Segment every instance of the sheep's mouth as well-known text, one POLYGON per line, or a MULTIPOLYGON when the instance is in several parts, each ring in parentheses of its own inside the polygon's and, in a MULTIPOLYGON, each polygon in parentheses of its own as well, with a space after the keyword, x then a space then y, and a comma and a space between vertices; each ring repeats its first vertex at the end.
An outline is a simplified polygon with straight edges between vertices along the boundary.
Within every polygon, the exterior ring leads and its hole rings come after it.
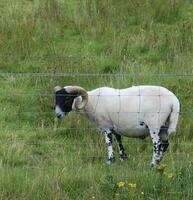
POLYGON ((64 112, 60 113, 56 113, 56 117, 59 119, 61 119, 65 117, 68 113, 69 112, 64 112))
POLYGON ((58 114, 55 116, 59 119, 62 119, 63 117, 63 115, 62 114, 58 114))
POLYGON ((55 113, 57 118, 60 119, 64 117, 65 113, 66 112, 62 112, 64 111, 59 107, 61 106, 56 105, 55 108, 55 113))
POLYGON ((56 117, 59 119, 61 119, 67 114, 63 112, 59 112, 61 113, 56 113, 56 117))

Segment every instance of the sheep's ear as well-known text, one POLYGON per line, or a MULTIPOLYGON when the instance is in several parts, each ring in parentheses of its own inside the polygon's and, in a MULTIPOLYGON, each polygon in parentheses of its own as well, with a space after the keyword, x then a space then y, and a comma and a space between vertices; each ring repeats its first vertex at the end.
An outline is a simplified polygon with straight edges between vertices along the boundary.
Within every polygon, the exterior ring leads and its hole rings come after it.
POLYGON ((59 86, 55 86, 57 87, 54 87, 54 91, 56 92, 62 89, 63 88, 59 86))

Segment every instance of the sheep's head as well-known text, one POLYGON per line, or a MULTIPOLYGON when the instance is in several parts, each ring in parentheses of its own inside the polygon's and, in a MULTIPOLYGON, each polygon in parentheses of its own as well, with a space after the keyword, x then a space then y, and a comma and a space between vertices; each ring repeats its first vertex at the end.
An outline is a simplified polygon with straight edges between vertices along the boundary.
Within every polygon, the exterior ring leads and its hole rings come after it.
POLYGON ((84 108, 88 100, 88 96, 87 93, 82 87, 78 86, 67 86, 63 88, 59 87, 61 86, 57 86, 54 88, 55 92, 55 112, 57 117, 60 118, 64 117, 67 113, 68 114, 71 110, 72 112, 73 106, 75 110, 80 110, 84 108), (77 98, 78 97, 80 98, 77 98))

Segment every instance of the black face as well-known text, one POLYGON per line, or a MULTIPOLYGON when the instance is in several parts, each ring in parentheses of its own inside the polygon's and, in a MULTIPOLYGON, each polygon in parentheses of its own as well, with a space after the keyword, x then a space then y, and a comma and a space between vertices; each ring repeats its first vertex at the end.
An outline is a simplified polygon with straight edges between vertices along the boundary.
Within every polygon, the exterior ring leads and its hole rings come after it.
POLYGON ((61 118, 72 110, 72 106, 74 99, 75 98, 79 95, 77 94, 70 94, 67 92, 66 92, 65 88, 61 88, 63 89, 57 91, 55 94, 55 112, 57 117, 60 118, 61 118))

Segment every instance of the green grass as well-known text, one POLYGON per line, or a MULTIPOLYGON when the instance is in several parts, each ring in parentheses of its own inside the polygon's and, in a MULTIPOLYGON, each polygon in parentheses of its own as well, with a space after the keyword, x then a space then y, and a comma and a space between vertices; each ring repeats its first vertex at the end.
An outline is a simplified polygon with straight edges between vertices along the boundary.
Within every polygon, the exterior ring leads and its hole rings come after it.
POLYGON ((108 199, 161 199, 193 199, 192 153, 193 145, 192 133, 193 129, 193 81, 192 76, 174 76, 182 74, 192 74, 193 52, 193 5, 191 1, 185 0, 168 1, 132 0, 122 1, 110 0, 86 0, 82 1, 72 0, 68 1, 60 0, 1 0, 0 5, 0 144, 0 199, 63 199, 67 200, 76 199, 95 199, 99 200, 108 199), (162 85, 173 91, 179 98, 181 103, 181 114, 177 133, 171 136, 171 145, 162 162, 167 165, 163 173, 150 168, 150 163, 152 152, 152 147, 150 139, 144 142, 136 139, 123 138, 123 142, 129 158, 123 163, 118 160, 118 155, 115 163, 109 166, 105 163, 107 154, 103 136, 92 129, 88 121, 72 113, 64 120, 59 122, 54 120, 53 105, 54 105, 53 88, 57 85, 80 85, 88 90, 103 86, 108 86, 120 88, 143 84, 162 85), (71 73, 72 75, 63 77, 51 76, 33 76, 25 73, 71 73), (79 76, 78 73, 106 73, 106 76, 79 76), (169 76, 137 76, 140 74, 166 74, 169 76), (125 186, 121 188, 116 187, 119 181, 125 182, 125 186), (128 183, 136 183, 136 188, 129 188, 128 183), (172 178, 167 177, 169 173, 173 174, 172 178), (1 75, 8 72, 13 74, 1 75), (118 72, 121 76, 114 76, 118 72))

